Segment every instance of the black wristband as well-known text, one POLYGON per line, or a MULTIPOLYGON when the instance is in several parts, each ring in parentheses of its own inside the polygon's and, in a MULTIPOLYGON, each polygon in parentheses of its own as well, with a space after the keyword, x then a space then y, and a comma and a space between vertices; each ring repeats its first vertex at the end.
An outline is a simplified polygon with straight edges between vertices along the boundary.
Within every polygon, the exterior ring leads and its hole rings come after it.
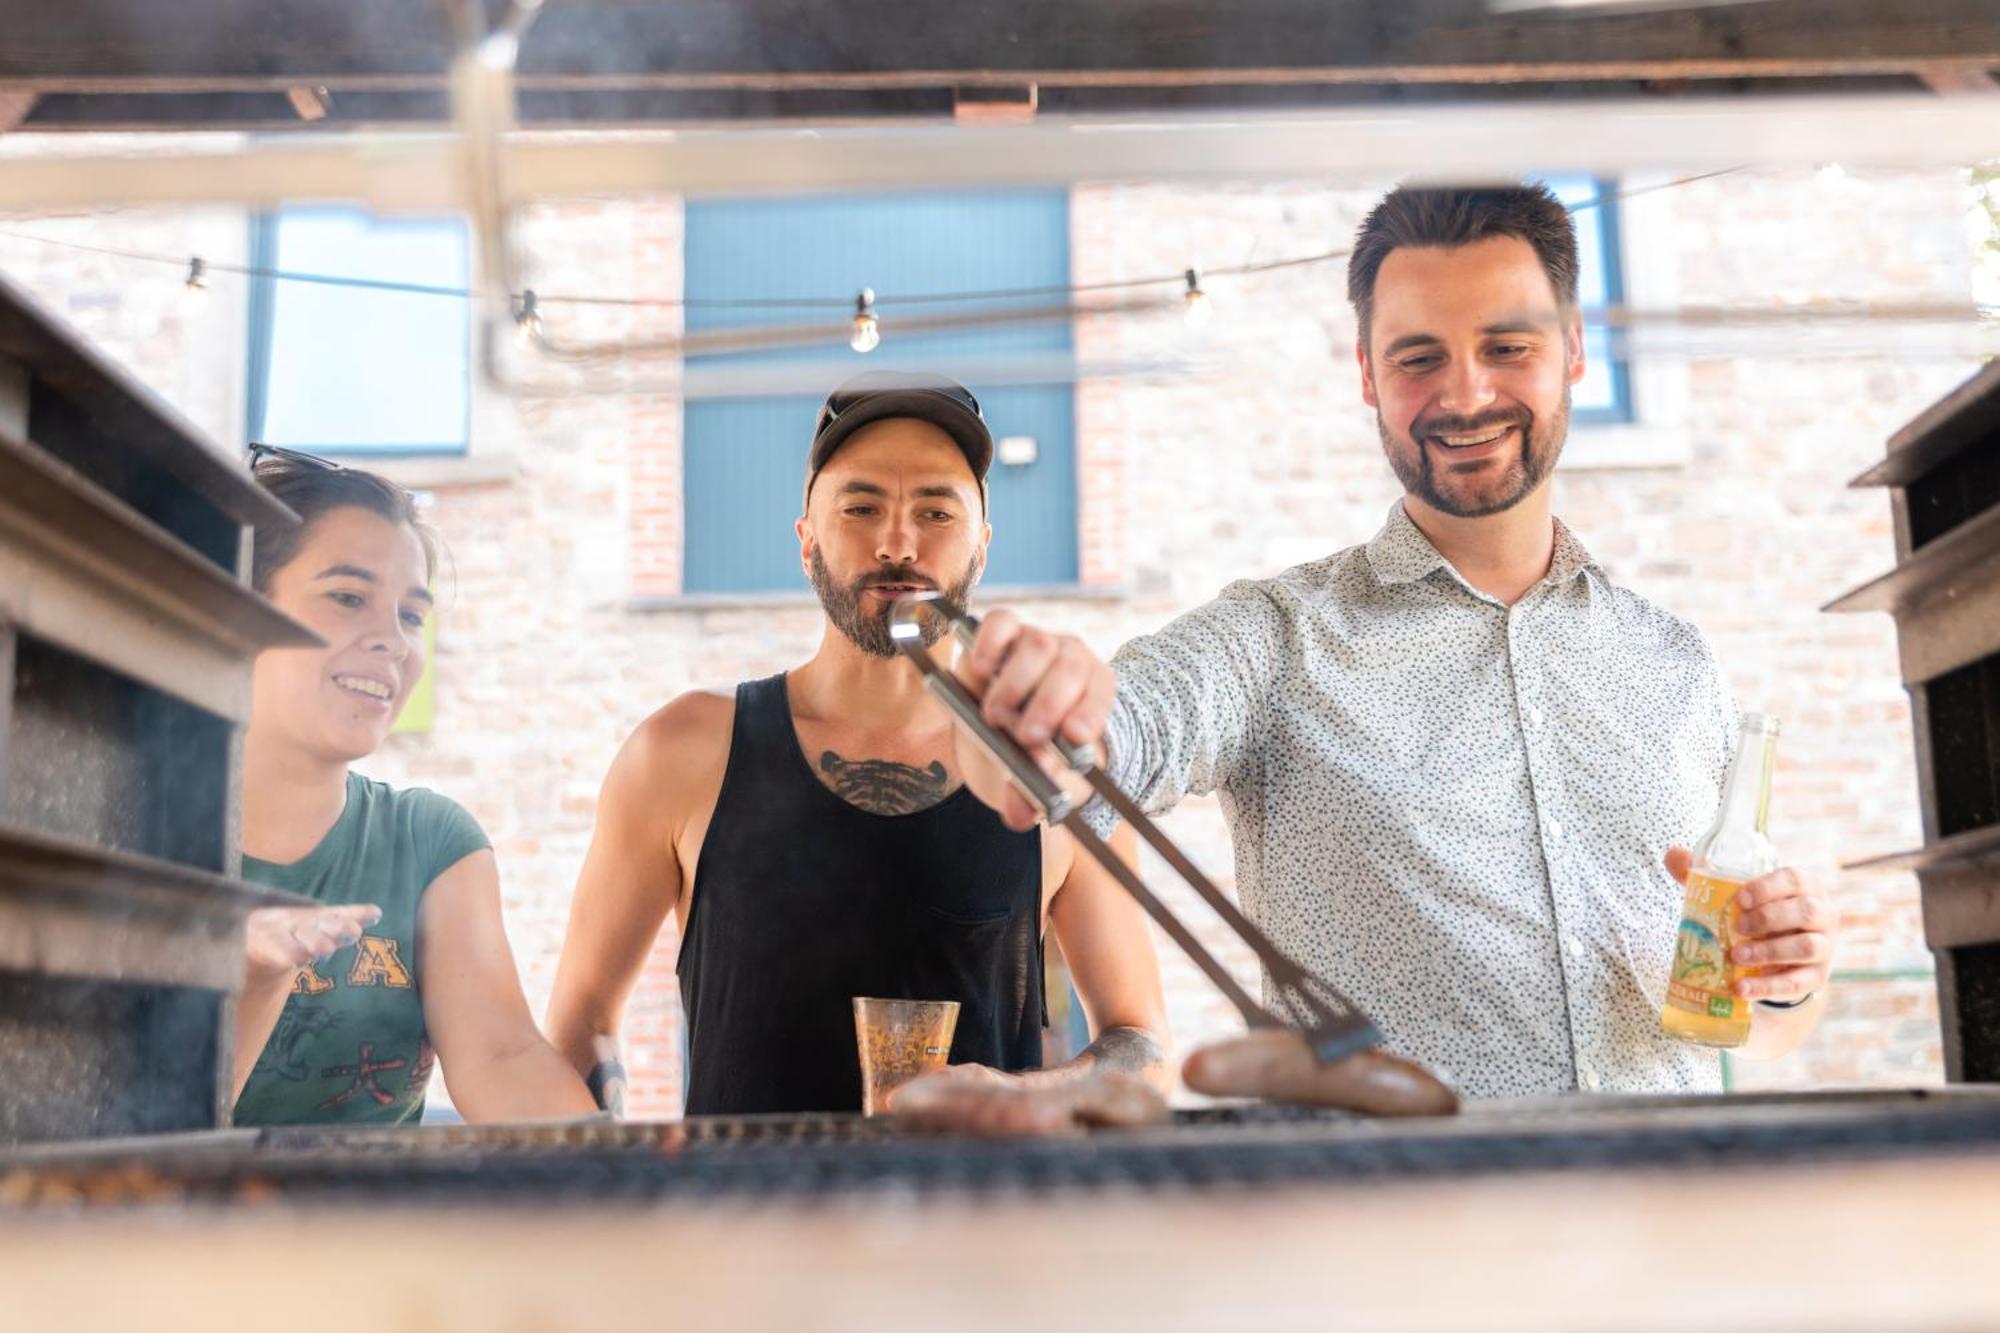
POLYGON ((606 1100, 606 1087, 614 1080, 620 1083, 627 1083, 627 1076, 622 1062, 614 1059, 601 1062, 592 1069, 586 1079, 587 1089, 599 1107, 609 1109, 606 1100))

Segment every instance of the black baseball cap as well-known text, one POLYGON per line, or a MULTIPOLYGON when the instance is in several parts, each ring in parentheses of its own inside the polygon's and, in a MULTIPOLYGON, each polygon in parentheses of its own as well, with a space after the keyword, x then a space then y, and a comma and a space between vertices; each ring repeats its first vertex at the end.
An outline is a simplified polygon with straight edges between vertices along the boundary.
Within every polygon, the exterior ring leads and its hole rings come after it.
POLYGON ((961 384, 940 375, 876 370, 853 377, 832 391, 820 408, 816 418, 805 490, 807 499, 820 471, 844 442, 860 427, 885 419, 913 417, 943 428, 959 447, 979 484, 984 506, 987 476, 993 456, 993 440, 975 396, 961 384))

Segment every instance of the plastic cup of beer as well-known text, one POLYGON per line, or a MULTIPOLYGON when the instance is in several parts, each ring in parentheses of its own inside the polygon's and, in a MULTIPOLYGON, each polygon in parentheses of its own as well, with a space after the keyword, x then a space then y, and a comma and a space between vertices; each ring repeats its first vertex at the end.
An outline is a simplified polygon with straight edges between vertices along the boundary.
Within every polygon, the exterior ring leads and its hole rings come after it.
POLYGON ((862 1081, 864 1115, 884 1114, 890 1093, 910 1080, 946 1067, 960 1006, 958 1002, 854 997, 853 1003, 862 1081))

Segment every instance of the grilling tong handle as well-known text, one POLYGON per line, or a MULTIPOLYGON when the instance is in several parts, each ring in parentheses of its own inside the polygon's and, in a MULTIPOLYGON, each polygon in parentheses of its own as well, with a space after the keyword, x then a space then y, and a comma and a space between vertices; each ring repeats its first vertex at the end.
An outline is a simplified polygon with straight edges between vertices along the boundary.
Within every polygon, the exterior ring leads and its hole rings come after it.
POLYGON ((921 672, 927 686, 1008 772, 1049 823, 1064 826, 1081 847, 1103 866, 1227 997, 1252 1029, 1295 1025, 1320 1061, 1328 1064, 1380 1042, 1374 1023, 1337 989, 1290 959, 1158 829, 1151 819, 1098 767, 1092 747, 1074 745, 1058 736, 1053 743, 1072 769, 1187 882, 1259 959, 1286 1016, 1272 1013, 1244 990, 1232 975, 1083 819, 1084 803, 1075 802, 1020 744, 984 719, 978 701, 961 681, 932 656, 924 640, 923 625, 926 615, 942 616, 962 645, 971 646, 980 622, 938 592, 925 592, 902 597, 889 609, 890 638, 921 672))

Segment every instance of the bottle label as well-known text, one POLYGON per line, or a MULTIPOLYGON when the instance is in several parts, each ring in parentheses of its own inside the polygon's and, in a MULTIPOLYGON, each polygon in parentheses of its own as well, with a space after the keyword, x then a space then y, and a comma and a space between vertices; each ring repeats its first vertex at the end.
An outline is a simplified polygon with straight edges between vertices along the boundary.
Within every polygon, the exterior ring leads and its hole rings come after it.
POLYGON ((1692 1013, 1726 1019, 1735 1016, 1739 1000, 1732 994, 1735 971, 1727 959, 1733 939, 1731 907, 1744 881, 1717 877, 1700 871, 1689 872, 1683 918, 1679 928, 1667 999, 1667 1006, 1692 1013))

